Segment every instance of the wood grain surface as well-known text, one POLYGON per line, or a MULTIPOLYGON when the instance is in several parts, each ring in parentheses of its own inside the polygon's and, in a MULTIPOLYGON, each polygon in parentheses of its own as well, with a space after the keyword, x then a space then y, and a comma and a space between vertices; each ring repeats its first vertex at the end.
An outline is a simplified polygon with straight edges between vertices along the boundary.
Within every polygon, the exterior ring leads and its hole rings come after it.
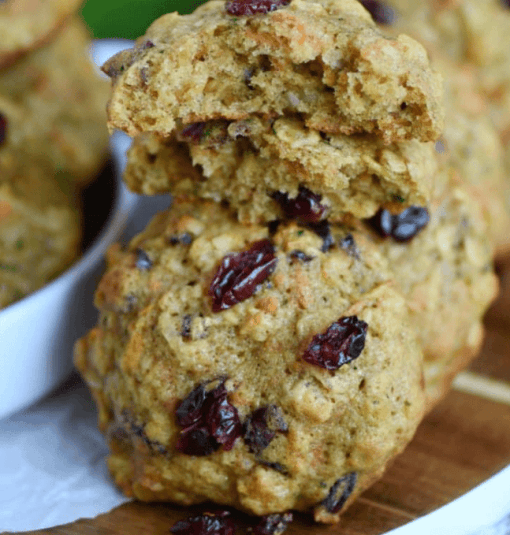
MULTIPOLYGON (((360 497, 356 503, 345 513, 340 524, 333 526, 319 526, 303 515, 298 515, 286 531, 288 535, 322 534, 335 535, 379 535, 439 508, 468 491, 510 463, 510 261, 499 267, 502 285, 501 296, 486 316, 487 336, 482 353, 469 370, 458 377, 453 390, 423 421, 414 439, 405 451, 393 464, 382 479, 360 497)), ((146 504, 130 502, 94 519, 82 520, 64 526, 24 533, 32 535, 40 534, 67 535, 136 535, 141 534, 168 535, 170 528, 176 521, 205 510, 215 510, 216 506, 187 508, 161 504, 146 504)), ((233 513, 240 528, 239 533, 246 533, 245 528, 253 524, 253 520, 246 516, 233 513)))

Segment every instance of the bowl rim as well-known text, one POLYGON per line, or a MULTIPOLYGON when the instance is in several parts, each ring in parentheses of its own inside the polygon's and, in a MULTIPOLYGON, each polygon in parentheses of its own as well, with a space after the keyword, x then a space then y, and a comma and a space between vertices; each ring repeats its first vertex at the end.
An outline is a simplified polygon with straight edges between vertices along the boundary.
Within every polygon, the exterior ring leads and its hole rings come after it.
POLYGON ((127 219, 128 198, 123 188, 122 182, 119 178, 118 168, 114 172, 116 185, 114 198, 110 212, 101 230, 84 254, 77 258, 75 262, 56 277, 43 286, 17 301, 0 310, 0 319, 5 316, 10 312, 14 312, 23 306, 27 306, 42 294, 52 292, 56 286, 71 283, 71 279, 81 278, 82 275, 92 268, 99 258, 106 250, 110 244, 114 242, 117 234, 127 219), (125 205, 127 210, 122 210, 125 205))

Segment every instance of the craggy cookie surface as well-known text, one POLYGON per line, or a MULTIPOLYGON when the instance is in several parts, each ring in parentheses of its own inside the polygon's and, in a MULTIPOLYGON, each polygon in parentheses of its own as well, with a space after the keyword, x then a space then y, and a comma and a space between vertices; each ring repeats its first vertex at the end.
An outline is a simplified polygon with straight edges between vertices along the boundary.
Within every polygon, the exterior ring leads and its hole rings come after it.
POLYGON ((493 247, 488 237, 486 215, 478 202, 465 186, 455 169, 446 166, 441 170, 435 200, 428 209, 428 216, 424 218, 424 210, 416 208, 393 217, 387 212, 381 213, 366 226, 372 229, 380 253, 387 259, 397 285, 405 297, 411 311, 411 323, 415 327, 420 343, 424 350, 425 363, 424 367, 428 406, 432 407, 447 391, 454 376, 478 353, 483 337, 483 315, 496 295, 498 286, 492 263, 493 247))
MULTIPOLYGON (((490 116, 504 144, 504 161, 506 177, 510 177, 510 3, 505 0, 460 0, 450 1, 428 0, 418 2, 413 0, 376 0, 364 2, 370 6, 375 19, 385 31, 391 31, 396 35, 400 32, 405 32, 425 45, 429 50, 443 54, 458 64, 464 73, 465 79, 471 78, 467 85, 477 89, 486 100, 485 115, 490 116)), ((446 83, 457 76, 456 67, 443 72, 446 83)), ((509 247, 508 231, 506 241, 502 241, 500 251, 505 252, 509 247)), ((464 102, 468 104, 473 104, 473 99, 468 97, 464 102)), ((446 118, 447 129, 450 118, 446 118)), ((447 111, 449 106, 447 101, 446 106, 447 111)))
POLYGON ((407 322, 408 310, 404 300, 389 282, 385 259, 362 235, 352 236, 343 227, 331 225, 329 232, 285 222, 274 228, 240 225, 233 214, 215 203, 177 201, 170 210, 157 216, 143 233, 133 240, 126 251, 111 249, 108 269, 95 295, 101 316, 98 326, 76 345, 75 362, 91 388, 99 408, 100 425, 110 441, 109 466, 118 485, 128 494, 144 500, 167 500, 187 504, 210 501, 234 506, 257 515, 292 509, 313 511, 317 521, 334 522, 345 507, 382 473, 385 466, 411 438, 423 412, 422 353, 407 322))
POLYGON ((436 147, 440 155, 441 165, 448 165, 453 168, 471 194, 480 204, 487 222, 487 233, 498 253, 503 254, 510 249, 510 178, 505 167, 504 152, 501 139, 490 116, 489 110, 491 105, 479 90, 473 75, 473 71, 464 65, 458 66, 437 56, 434 63, 441 72, 445 73, 445 95, 446 113, 445 128, 442 136, 436 147))
POLYGON ((79 255, 81 236, 81 225, 79 212, 72 193, 64 191, 66 187, 37 167, 21 167, 12 172, 8 180, 3 175, 0 181, 0 309, 16 301, 38 289, 65 269, 79 255))
POLYGON ((109 125, 133 135, 150 130, 167 136, 182 125, 214 119, 240 120, 255 115, 267 118, 300 113, 307 127, 330 134, 372 132, 388 142, 406 139, 436 140, 442 127, 441 78, 430 69, 425 49, 405 34, 394 39, 382 35, 365 9, 355 0, 296 0, 274 3, 276 10, 249 14, 239 6, 244 2, 214 0, 201 6, 191 15, 168 14, 155 21, 133 49, 122 52, 107 62, 102 69, 114 79, 112 97, 109 104, 109 125))
POLYGON ((38 160, 41 165, 67 175, 70 180, 85 181, 92 179, 105 160, 108 141, 105 108, 108 91, 108 83, 100 78, 91 61, 89 53, 90 36, 83 22, 74 18, 51 43, 31 53, 0 73, 0 166, 11 166, 13 161, 38 160))
POLYGON ((82 0, 1 0, 0 5, 0 68, 12 62, 22 54, 48 40, 52 35, 67 18, 78 10, 82 0))
POLYGON ((386 145, 374 135, 349 136, 338 134, 322 134, 307 128, 298 118, 280 118, 273 121, 253 118, 234 122, 220 121, 196 124, 183 128, 176 138, 162 138, 155 134, 143 134, 135 138, 128 157, 128 165, 124 175, 125 182, 136 192, 150 194, 174 191, 185 186, 183 179, 199 196, 216 200, 227 200, 243 222, 262 222, 282 218, 291 204, 301 203, 301 216, 313 220, 328 219, 337 220, 346 213, 359 217, 370 217, 382 206, 396 203, 404 207, 428 204, 435 177, 437 156, 432 143, 424 143, 413 140, 386 145), (305 213, 307 203, 311 205, 309 214, 305 213))

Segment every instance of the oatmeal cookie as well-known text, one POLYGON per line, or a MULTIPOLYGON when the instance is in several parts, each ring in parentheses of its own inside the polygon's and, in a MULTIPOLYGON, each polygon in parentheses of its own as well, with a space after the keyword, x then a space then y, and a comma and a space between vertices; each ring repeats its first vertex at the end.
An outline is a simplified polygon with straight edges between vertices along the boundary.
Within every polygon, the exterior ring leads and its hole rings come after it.
POLYGON ((454 168, 444 166, 434 201, 425 214, 424 209, 415 208, 414 213, 409 210, 398 215, 383 211, 365 224, 365 228, 370 230, 380 253, 387 259, 396 283, 408 302, 411 310, 411 323, 415 328, 421 345, 424 349, 427 404, 430 408, 445 395, 455 375, 477 355, 483 340, 483 315, 497 294, 498 286, 492 263, 493 248, 487 237, 487 222, 483 210, 454 168))
MULTIPOLYGON (((490 116, 502 140, 504 148, 504 161, 506 180, 510 182, 510 3, 506 0, 428 0, 417 2, 413 0, 365 0, 361 2, 366 5, 384 30, 393 31, 395 35, 401 32, 406 32, 426 46, 430 52, 443 54, 461 66, 465 80, 471 77, 470 85, 475 84, 477 89, 486 100, 486 114, 490 116)), ((449 67, 443 74, 446 81, 453 75, 449 67)), ((510 202, 507 185, 505 191, 507 208, 510 202)), ((508 237, 503 244, 503 252, 509 248, 508 237)), ((472 98, 468 102, 473 103, 472 98)))
POLYGON ((214 121, 192 125, 181 130, 176 137, 163 138, 152 132, 135 137, 129 156, 124 178, 129 187, 137 193, 150 194, 169 192, 184 187, 176 182, 188 179, 188 183, 199 196, 216 200, 226 200, 237 211, 242 222, 261 222, 282 218, 289 204, 313 202, 315 212, 309 216, 316 220, 324 219, 337 220, 346 213, 362 218, 374 215, 381 206, 396 203, 404 207, 428 204, 437 167, 433 144, 410 140, 387 145, 373 135, 350 136, 339 134, 323 134, 307 128, 300 119, 281 118, 271 121, 255 117, 247 120, 230 122, 214 121))
POLYGON ((38 167, 23 166, 9 173, 8 180, 3 174, 0 180, 0 309, 5 307, 40 288, 70 265, 79 254, 81 238, 81 225, 79 208, 71 191, 66 191, 66 184, 61 184, 48 173, 38 167))
POLYGON ((15 60, 28 51, 49 40, 60 28, 64 21, 78 10, 82 0, 1 0, 0 5, 0 68, 4 67, 15 60))
POLYGON ((68 176, 69 180, 83 182, 91 180, 105 161, 108 142, 105 107, 108 93, 108 83, 100 78, 89 57, 90 36, 83 22, 74 17, 53 42, 27 55, 7 69, 0 71, 0 169, 11 164, 11 160, 38 160, 42 166, 68 176))
POLYGON ((333 523, 356 496, 382 474, 384 467, 410 440, 423 414, 422 352, 407 321, 409 313, 405 301, 389 281, 385 258, 361 234, 355 238, 341 226, 308 227, 291 222, 273 226, 241 225, 233 212, 213 202, 177 200, 170 210, 157 216, 125 251, 113 247, 109 254, 109 268, 95 293, 100 314, 98 326, 76 344, 75 361, 93 393, 99 409, 99 424, 109 440, 111 451, 108 464, 117 484, 129 495, 145 501, 172 501, 188 505, 209 500, 259 515, 294 509, 313 512, 317 521, 333 523))
POLYGON ((268 12, 269 2, 254 1, 250 12, 243 8, 248 2, 211 0, 189 15, 167 14, 155 21, 132 49, 121 52, 106 63, 102 68, 113 80, 113 93, 108 107, 110 128, 117 128, 133 136, 149 130, 167 136, 186 124, 218 119, 243 120, 255 115, 266 118, 299 114, 308 128, 330 134, 374 133, 387 143, 407 139, 431 141, 438 137, 443 125, 440 76, 431 70, 425 50, 414 40, 404 35, 389 39, 379 31, 369 15, 356 0, 307 0, 277 1, 271 5, 277 9, 268 12))
POLYGON ((506 171, 503 145, 489 113, 490 105, 478 89, 472 75, 472 70, 454 64, 438 56, 433 58, 435 66, 443 73, 450 72, 449 77, 444 76, 446 113, 445 127, 442 137, 436 146, 442 162, 454 168, 461 178, 465 186, 478 201, 483 209, 488 224, 487 233, 495 246, 497 254, 503 254, 510 249, 510 181, 506 171))

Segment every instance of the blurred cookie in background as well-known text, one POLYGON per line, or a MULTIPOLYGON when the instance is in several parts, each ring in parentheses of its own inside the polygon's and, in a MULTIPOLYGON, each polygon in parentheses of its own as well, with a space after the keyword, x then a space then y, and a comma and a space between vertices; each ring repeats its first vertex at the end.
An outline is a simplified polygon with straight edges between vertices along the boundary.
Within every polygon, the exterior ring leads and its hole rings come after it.
POLYGON ((70 16, 78 10, 84 0, 3 0, 0 4, 0 68, 9 64, 28 51, 48 41, 66 20, 70 16))
POLYGON ((0 119, 3 125, 0 146, 0 169, 5 165, 12 165, 12 160, 37 160, 43 166, 65 175, 69 181, 86 182, 94 178, 106 159, 108 139, 105 108, 108 92, 108 84, 100 76, 91 61, 89 51, 91 40, 86 25, 76 16, 63 28, 54 41, 28 54, 9 67, 0 71, 0 119))
POLYGON ((11 172, 9 179, 0 179, 0 309, 37 290, 69 266, 79 256, 82 232, 78 198, 75 193, 45 170, 32 166, 21 166, 11 172))

